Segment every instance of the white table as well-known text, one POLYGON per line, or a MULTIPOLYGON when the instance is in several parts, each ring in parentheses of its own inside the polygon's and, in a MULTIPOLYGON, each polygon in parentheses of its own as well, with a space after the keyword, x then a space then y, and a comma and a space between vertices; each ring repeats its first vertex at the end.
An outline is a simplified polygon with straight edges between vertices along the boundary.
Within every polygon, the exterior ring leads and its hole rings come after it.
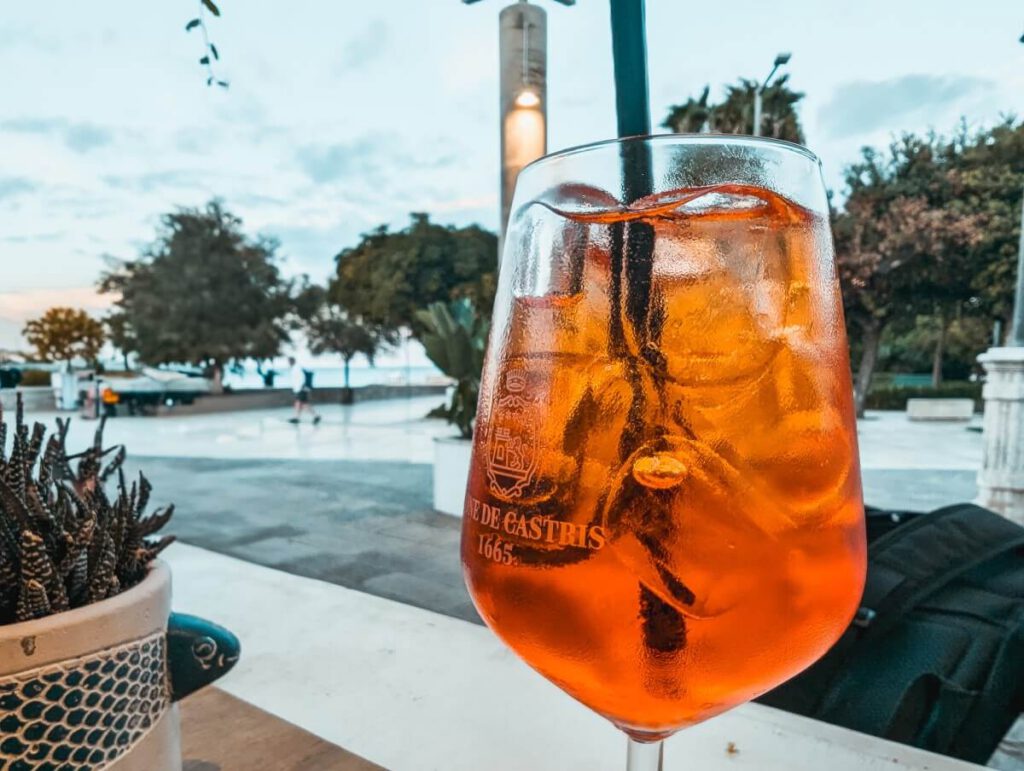
MULTIPOLYGON (((174 608, 222 623, 242 638, 242 659, 233 672, 217 684, 230 693, 387 768, 406 771, 623 771, 624 739, 612 726, 558 690, 515 658, 489 631, 476 625, 315 580, 302 578, 184 545, 174 545, 167 554, 174 572, 174 608)), ((751 704, 671 738, 667 743, 665 771, 822 771, 926 769, 933 771, 980 768, 976 766, 751 704)))

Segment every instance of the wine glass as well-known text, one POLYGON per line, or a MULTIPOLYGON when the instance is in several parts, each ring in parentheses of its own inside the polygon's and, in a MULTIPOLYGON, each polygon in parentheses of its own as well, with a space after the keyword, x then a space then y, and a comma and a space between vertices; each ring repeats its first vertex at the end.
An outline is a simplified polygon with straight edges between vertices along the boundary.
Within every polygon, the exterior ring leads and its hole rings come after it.
POLYGON ((501 639, 539 673, 628 733, 629 770, 659 769, 664 737, 756 697, 806 668, 836 641, 855 612, 865 579, 865 540, 850 369, 824 189, 817 157, 796 144, 744 137, 661 135, 598 143, 541 158, 519 175, 504 247, 490 341, 483 373, 461 545, 467 587, 482 618, 501 639))

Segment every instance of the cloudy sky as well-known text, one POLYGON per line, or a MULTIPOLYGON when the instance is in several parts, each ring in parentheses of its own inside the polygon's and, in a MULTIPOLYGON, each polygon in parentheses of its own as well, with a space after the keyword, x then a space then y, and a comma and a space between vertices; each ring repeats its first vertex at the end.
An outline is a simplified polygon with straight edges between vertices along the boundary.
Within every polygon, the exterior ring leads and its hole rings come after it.
MULTIPOLYGON (((211 36, 223 58, 217 74, 232 81, 230 90, 205 88, 199 36, 182 29, 198 5, 192 0, 6 3, 0 22, 0 278, 0 348, 17 346, 23 320, 56 302, 100 310, 105 301, 92 290, 106 254, 130 258, 152 237, 160 212, 222 196, 250 230, 279 237, 288 272, 326 277, 334 254, 380 222, 403 224, 409 211, 428 211, 439 222, 497 224, 497 0, 466 6, 457 0, 320 0, 219 0, 224 17, 210 21, 211 36)), ((883 144, 899 130, 952 129, 962 114, 975 126, 991 123, 1004 113, 1024 113, 1024 9, 1019 0, 883 0, 838 3, 815 0, 733 0, 727 4, 648 0, 650 77, 655 125, 672 103, 744 76, 764 76, 778 50, 792 50, 791 85, 807 93, 801 112, 810 147, 820 154, 831 186, 864 144, 883 144)), ((550 150, 610 137, 615 132, 607 0, 581 0, 571 8, 542 0, 549 13, 550 150)))

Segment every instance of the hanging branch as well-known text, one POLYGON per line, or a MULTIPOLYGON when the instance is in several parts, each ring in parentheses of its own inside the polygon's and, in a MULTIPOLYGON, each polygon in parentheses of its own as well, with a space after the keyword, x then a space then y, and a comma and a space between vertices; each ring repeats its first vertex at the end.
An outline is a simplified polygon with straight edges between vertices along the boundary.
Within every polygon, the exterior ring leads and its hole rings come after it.
POLYGON ((207 76, 207 86, 217 85, 225 89, 229 87, 229 82, 218 78, 214 69, 214 62, 219 61, 220 57, 218 49, 210 40, 205 18, 206 10, 219 18, 220 10, 213 0, 200 0, 198 16, 190 20, 185 27, 186 33, 198 28, 203 36, 203 55, 199 60, 200 65, 205 68, 207 76))

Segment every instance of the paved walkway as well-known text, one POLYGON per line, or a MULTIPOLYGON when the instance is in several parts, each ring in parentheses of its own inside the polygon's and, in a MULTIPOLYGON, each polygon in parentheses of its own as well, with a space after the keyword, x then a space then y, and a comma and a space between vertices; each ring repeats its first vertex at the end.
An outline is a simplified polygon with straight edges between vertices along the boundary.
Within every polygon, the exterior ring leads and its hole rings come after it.
POLYGON ((174 500, 177 510, 169 528, 185 542, 298 575, 310 577, 472 621, 479 621, 464 587, 459 560, 460 520, 431 510, 431 466, 422 464, 369 461, 272 461, 149 457, 133 459, 154 484, 154 501, 174 500))
MULTIPOLYGON (((154 502, 174 501, 178 509, 171 528, 182 541, 294 574, 319 579, 466 620, 479 622, 465 590, 458 560, 459 520, 431 510, 432 439, 452 432, 443 422, 422 417, 438 402, 435 396, 323 408, 324 420, 319 426, 289 424, 287 409, 161 418, 118 418, 108 422, 107 441, 125 443, 131 452, 129 467, 144 469, 154 484, 154 502)), ((981 452, 981 436, 961 424, 908 422, 902 413, 871 413, 859 426, 866 500, 878 507, 925 510, 975 497, 974 479, 981 452)), ((96 424, 75 419, 70 440, 72 447, 87 443, 96 424)))
POLYGON ((982 434, 973 428, 979 423, 909 421, 903 412, 869 412, 866 418, 858 422, 858 429, 865 499, 871 505, 883 508, 918 510, 930 510, 950 503, 974 500, 977 494, 976 476, 982 457, 982 434))
MULTIPOLYGON (((252 459, 337 460, 386 460, 432 463, 432 438, 454 433, 443 421, 424 419, 427 412, 440 403, 438 397, 415 397, 320 408, 325 420, 318 426, 289 424, 290 410, 278 409, 154 418, 120 417, 108 421, 107 437, 110 442, 127 444, 133 455, 144 456, 252 459)), ((858 423, 862 465, 866 469, 912 470, 947 469, 976 471, 981 461, 981 433, 960 422, 910 422, 902 412, 873 412, 858 423)), ((96 423, 77 419, 73 421, 69 443, 79 445, 89 441, 96 423)), ((52 424, 57 413, 41 413, 30 417, 52 424)))
POLYGON ((978 471, 982 455, 982 435, 978 429, 981 420, 977 417, 969 423, 957 421, 909 421, 904 412, 886 411, 869 411, 866 417, 858 422, 858 433, 863 469, 950 469, 978 471))
MULTIPOLYGON (((124 443, 134 457, 148 456, 233 459, 401 461, 420 463, 433 463, 433 437, 451 435, 452 431, 442 420, 428 420, 423 417, 443 400, 435 396, 376 401, 347 406, 334 405, 319 407, 324 420, 315 428, 306 417, 300 425, 289 424, 291 409, 252 410, 226 413, 156 417, 117 417, 107 422, 106 436, 108 443, 124 443)), ((68 445, 77 446, 89 442, 96 426, 95 422, 75 418, 72 424, 68 445)), ((45 413, 34 417, 52 423, 56 413, 45 413)))
MULTIPOLYGON (((143 468, 155 485, 154 501, 174 500, 179 508, 171 527, 187 545, 171 547, 177 609, 208 616, 233 628, 244 640, 243 662, 224 684, 228 690, 393 769, 622 768, 620 737, 605 723, 532 674, 489 633, 463 621, 479 622, 465 591, 458 562, 459 520, 431 510, 432 439, 452 433, 442 422, 422 418, 437 401, 435 397, 325 408, 321 426, 288 424, 285 410, 161 418, 120 418, 109 422, 107 441, 127 444, 132 468, 143 468)), ((861 737, 825 726, 790 725, 773 711, 754 704, 670 740, 666 769, 734 767, 738 761, 757 769, 836 768, 962 768, 892 745, 867 745, 861 737), (731 741, 741 751, 737 757, 726 752, 731 741)), ((874 413, 859 425, 866 498, 873 505, 921 509, 973 498, 982 437, 961 424, 912 424, 900 413, 874 413)), ((71 446, 86 444, 95 425, 75 420, 71 446)), ((1020 763, 1005 758, 999 768, 1020 769, 1020 763)))

